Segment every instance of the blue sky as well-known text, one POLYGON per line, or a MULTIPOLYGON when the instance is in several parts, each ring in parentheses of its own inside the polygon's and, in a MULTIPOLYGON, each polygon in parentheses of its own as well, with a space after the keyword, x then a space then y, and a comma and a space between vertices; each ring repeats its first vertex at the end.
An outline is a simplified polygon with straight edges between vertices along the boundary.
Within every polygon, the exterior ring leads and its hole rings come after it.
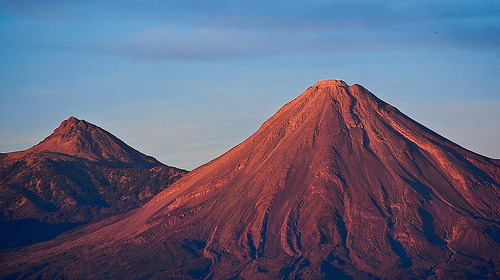
POLYGON ((51 133, 61 121, 73 115, 103 127, 135 148, 170 165, 192 169, 214 158, 244 140, 278 109, 318 80, 333 78, 361 84, 414 119, 464 147, 490 157, 500 158, 500 3, 496 1, 164 1, 8 1, 0 0, 0 142, 0 153, 29 148, 51 133))

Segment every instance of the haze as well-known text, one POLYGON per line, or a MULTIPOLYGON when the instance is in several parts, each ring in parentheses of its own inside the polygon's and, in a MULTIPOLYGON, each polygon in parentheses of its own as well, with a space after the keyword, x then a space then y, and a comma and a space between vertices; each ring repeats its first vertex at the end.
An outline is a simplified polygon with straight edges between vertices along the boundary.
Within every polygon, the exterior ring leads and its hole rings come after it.
POLYGON ((338 78, 350 83, 360 83, 419 122, 472 151, 494 158, 500 158, 500 74, 500 5, 498 1, 413 1, 368 3, 364 1, 302 1, 298 3, 283 1, 191 1, 187 4, 174 1, 133 1, 131 5, 113 1, 27 1, 0 1, 0 153, 26 149, 42 140, 63 120, 73 115, 103 127, 133 147, 169 165, 192 169, 216 157, 246 138, 279 107, 319 79, 338 78))

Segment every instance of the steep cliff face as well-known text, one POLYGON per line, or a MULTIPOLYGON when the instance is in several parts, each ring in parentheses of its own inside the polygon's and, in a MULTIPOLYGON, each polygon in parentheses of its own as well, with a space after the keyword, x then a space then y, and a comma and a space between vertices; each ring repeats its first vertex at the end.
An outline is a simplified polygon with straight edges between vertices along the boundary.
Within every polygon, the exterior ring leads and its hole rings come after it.
POLYGON ((48 239, 64 231, 81 224, 128 211, 142 205, 187 172, 182 170, 164 165, 153 158, 145 155, 130 147, 108 132, 83 120, 72 117, 62 122, 54 132, 43 141, 28 150, 4 154, 0 158, 0 247, 12 247, 29 244, 48 239))
POLYGON ((499 160, 482 157, 458 146, 415 122, 359 85, 350 86, 339 80, 319 81, 268 119, 255 134, 220 157, 191 172, 139 209, 120 217, 111 218, 50 242, 6 254, 1 260, 8 267, 4 275, 22 272, 24 276, 53 276, 61 274, 70 277, 149 277, 235 279, 300 279, 401 278, 437 276, 442 278, 479 277, 493 278, 499 273, 500 171, 499 160), (63 260, 69 256, 79 256, 70 262, 63 260))

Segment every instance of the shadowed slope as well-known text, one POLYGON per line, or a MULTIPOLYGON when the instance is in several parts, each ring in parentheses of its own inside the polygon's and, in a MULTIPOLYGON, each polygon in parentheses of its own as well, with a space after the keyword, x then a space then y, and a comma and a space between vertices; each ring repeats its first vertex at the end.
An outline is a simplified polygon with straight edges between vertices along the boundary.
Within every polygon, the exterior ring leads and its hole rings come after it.
POLYGON ((8 254, 1 259, 8 265, 7 274, 23 270, 26 276, 53 276, 61 274, 71 277, 116 277, 135 278, 140 277, 201 278, 209 275, 215 279, 246 278, 252 279, 387 278, 425 277, 435 275, 442 277, 494 277, 499 267, 498 247, 499 213, 499 161, 479 156, 456 145, 418 124, 358 85, 348 87, 342 80, 319 81, 281 109, 246 140, 220 157, 191 172, 142 207, 122 217, 116 217, 91 226, 55 241, 8 254), (64 261, 67 255, 80 256, 70 262, 64 261))

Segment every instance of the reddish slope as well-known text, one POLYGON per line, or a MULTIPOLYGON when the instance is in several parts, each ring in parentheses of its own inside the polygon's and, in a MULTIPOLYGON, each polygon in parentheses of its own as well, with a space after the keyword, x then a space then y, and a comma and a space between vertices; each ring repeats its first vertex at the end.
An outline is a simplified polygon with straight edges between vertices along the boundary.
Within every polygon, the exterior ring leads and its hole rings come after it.
POLYGON ((53 276, 61 274, 71 277, 119 277, 198 278, 208 276, 218 279, 240 278, 261 279, 375 278, 398 278, 438 276, 443 277, 495 277, 500 265, 498 236, 500 217, 499 177, 500 173, 499 161, 483 157, 461 148, 413 121, 376 97, 359 85, 347 86, 343 81, 330 80, 319 82, 281 109, 252 136, 222 156, 191 172, 141 208, 122 217, 104 221, 50 243, 6 255, 2 260, 8 268, 6 274, 24 269, 24 276, 53 276), (79 256, 75 261, 65 262, 68 255, 79 256))
POLYGON ((101 219, 114 214, 125 212, 142 205, 155 195, 187 172, 164 165, 153 158, 140 153, 106 131, 85 121, 72 117, 62 122, 54 132, 39 144, 25 151, 3 154, 0 158, 0 247, 9 247, 29 244, 47 239, 78 224, 101 219))
POLYGON ((55 129, 53 133, 38 144, 27 150, 10 154, 11 157, 18 157, 34 153, 45 153, 62 154, 92 161, 98 161, 110 163, 115 163, 121 165, 149 167, 161 164, 153 157, 147 156, 132 148, 110 133, 84 120, 80 120, 74 117, 70 118, 62 122, 59 127, 55 129))

